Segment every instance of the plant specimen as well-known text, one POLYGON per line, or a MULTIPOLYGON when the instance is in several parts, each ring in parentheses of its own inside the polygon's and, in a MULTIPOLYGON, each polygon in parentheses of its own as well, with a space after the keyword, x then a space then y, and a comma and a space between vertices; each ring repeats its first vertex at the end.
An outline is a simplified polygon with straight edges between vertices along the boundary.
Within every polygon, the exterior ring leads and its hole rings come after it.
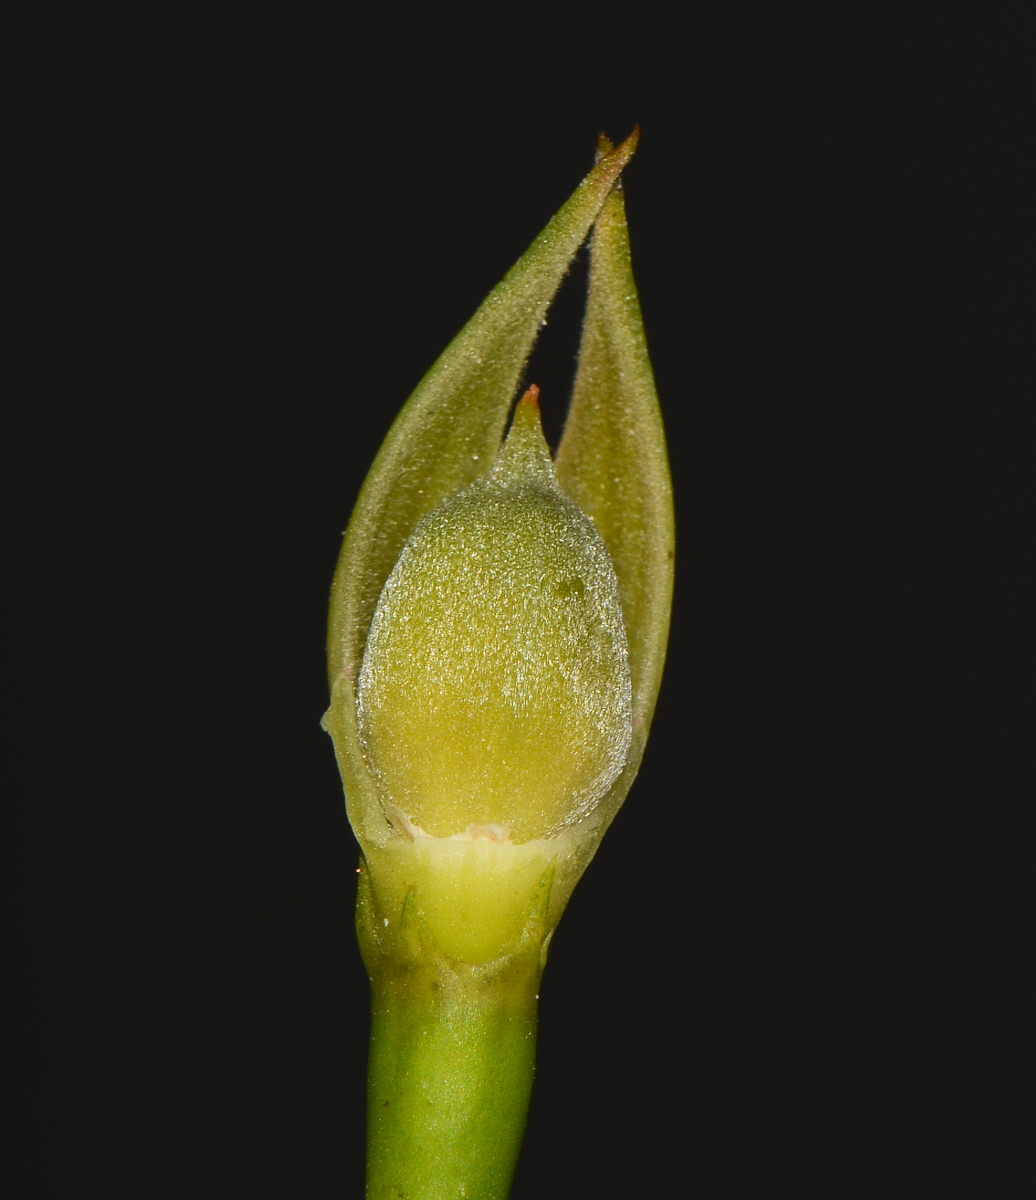
POLYGON ((664 435, 632 272, 620 174, 636 148, 637 132, 615 149, 602 137, 596 166, 424 377, 391 428, 361 491, 344 540, 331 598, 328 652, 332 702, 323 722, 334 740, 350 820, 362 849, 356 925, 373 992, 368 1091, 368 1198, 506 1198, 520 1147, 533 1077, 538 993, 548 945, 568 899, 630 787, 642 757, 661 678, 672 592, 673 514, 664 435), (589 290, 571 406, 555 461, 543 439, 535 385, 518 401, 506 439, 503 432, 530 350, 568 265, 592 229, 589 290))

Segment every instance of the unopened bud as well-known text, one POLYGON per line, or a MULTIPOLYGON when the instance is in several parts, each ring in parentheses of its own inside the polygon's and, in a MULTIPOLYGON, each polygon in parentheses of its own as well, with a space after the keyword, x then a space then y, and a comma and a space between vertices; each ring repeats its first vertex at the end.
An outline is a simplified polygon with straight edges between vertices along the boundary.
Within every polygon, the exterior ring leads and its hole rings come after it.
POLYGON ((365 648, 357 693, 358 733, 389 818, 406 832, 524 842, 555 835, 591 812, 625 765, 632 732, 630 671, 618 584, 609 555, 591 520, 559 488, 542 430, 534 388, 517 405, 511 430, 491 470, 470 487, 440 504, 414 530, 382 590, 365 648))

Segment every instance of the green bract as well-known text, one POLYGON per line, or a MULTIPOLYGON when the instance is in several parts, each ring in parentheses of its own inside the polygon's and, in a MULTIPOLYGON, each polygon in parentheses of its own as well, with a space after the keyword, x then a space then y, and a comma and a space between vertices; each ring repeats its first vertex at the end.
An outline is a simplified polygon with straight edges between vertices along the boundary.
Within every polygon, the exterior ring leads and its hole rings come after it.
POLYGON ((352 824, 363 851, 357 929, 375 993, 370 1079, 368 1195, 503 1197, 509 1186, 531 1084, 536 995, 547 944, 573 888, 633 781, 644 749, 662 672, 672 588, 673 518, 664 436, 631 268, 620 174, 635 149, 636 133, 615 150, 602 138, 596 167, 424 377, 393 425, 362 489, 346 534, 332 592, 328 649, 332 701, 324 722, 334 741, 352 824), (518 405, 507 441, 502 434, 528 355, 562 277, 592 226, 589 293, 572 404, 554 464, 543 439, 533 387, 518 405))

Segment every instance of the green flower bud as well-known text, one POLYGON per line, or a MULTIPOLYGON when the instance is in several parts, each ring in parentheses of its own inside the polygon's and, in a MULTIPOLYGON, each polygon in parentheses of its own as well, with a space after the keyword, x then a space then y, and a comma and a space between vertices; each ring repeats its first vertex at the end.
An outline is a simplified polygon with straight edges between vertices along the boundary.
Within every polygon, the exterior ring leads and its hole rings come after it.
POLYGON ((358 733, 390 816, 404 832, 522 842, 555 836, 594 809, 625 765, 632 734, 631 690, 626 640, 617 581, 608 552, 592 521, 560 490, 540 424, 535 387, 518 404, 511 431, 489 473, 442 504, 415 527, 382 591, 365 648, 357 695, 358 733))
POLYGON ((332 702, 323 722, 333 737, 352 823, 365 859, 358 918, 368 969, 418 953, 453 963, 505 962, 528 938, 545 945, 577 881, 633 782, 645 743, 661 676, 672 582, 672 511, 664 439, 632 276, 619 176, 636 144, 636 134, 616 149, 602 142, 596 167, 429 371, 391 428, 365 483, 347 531, 332 594, 328 644, 332 702), (517 407, 509 437, 501 444, 510 403, 526 360, 569 262, 593 226, 589 295, 572 405, 554 467, 540 427, 534 389, 517 407))
POLYGON ((331 705, 323 720, 334 741, 351 823, 363 850, 356 925, 372 985, 367 1194, 370 1200, 465 1195, 504 1200, 517 1155, 533 1076, 537 999, 547 947, 567 900, 633 782, 642 756, 661 679, 672 585, 673 520, 665 442, 632 273, 619 175, 636 146, 637 134, 615 149, 603 138, 594 169, 425 376, 393 424, 362 489, 346 534, 332 593, 328 641, 331 705), (501 438, 524 365, 561 278, 592 226, 590 286, 571 406, 555 464, 543 439, 534 387, 518 402, 507 440, 501 438))

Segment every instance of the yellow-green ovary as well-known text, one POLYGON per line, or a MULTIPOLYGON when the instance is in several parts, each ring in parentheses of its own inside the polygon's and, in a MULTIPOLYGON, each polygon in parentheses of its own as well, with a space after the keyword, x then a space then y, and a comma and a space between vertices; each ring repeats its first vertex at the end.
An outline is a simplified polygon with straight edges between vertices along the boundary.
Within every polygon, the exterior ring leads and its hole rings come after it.
POLYGON ((520 403, 509 437, 489 474, 466 491, 444 502, 415 529, 383 590, 369 634, 358 687, 359 735, 386 804, 428 834, 441 837, 466 833, 523 841, 555 834, 591 810, 623 768, 631 737, 630 678, 618 587, 608 554, 591 521, 558 488, 534 403, 520 403))

